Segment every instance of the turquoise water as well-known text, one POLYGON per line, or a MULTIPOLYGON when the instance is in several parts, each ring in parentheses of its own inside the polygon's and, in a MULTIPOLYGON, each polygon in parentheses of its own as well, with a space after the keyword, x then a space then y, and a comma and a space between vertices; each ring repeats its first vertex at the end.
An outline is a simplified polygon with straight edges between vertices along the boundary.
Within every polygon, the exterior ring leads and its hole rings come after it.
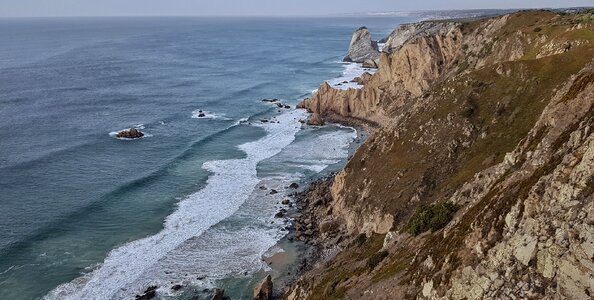
MULTIPOLYGON (((361 71, 356 67, 338 63, 346 51, 353 29, 366 24, 379 39, 390 32, 397 23, 411 20, 395 18, 314 18, 307 19, 203 18, 69 18, 65 19, 0 19, 0 256, 0 293, 4 299, 36 299, 52 291, 51 298, 95 299, 128 298, 154 283, 162 286, 177 283, 197 287, 210 287, 218 280, 252 274, 263 269, 259 257, 284 234, 282 221, 272 218, 290 182, 302 180, 345 158, 353 133, 350 128, 301 128, 304 112, 281 109, 259 101, 263 98, 278 98, 292 106, 312 92, 322 81, 361 71), (112 133, 134 125, 147 134, 144 138, 132 141, 115 139, 112 133), (258 187, 263 184, 281 191, 278 195, 269 195, 258 187), (280 123, 261 123, 262 118, 276 119, 280 123), (195 118, 198 110, 206 111, 206 118, 195 118)), ((234 295, 241 296, 241 283, 234 295)), ((162 289, 159 294, 176 296, 162 289)))

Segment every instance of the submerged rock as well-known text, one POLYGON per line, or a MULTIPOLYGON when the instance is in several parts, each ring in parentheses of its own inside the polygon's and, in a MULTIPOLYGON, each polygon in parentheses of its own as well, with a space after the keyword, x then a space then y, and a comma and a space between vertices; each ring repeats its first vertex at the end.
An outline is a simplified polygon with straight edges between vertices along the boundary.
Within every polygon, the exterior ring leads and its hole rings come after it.
POLYGON ((287 211, 285 209, 281 209, 280 211, 276 213, 274 217, 277 218, 281 218, 285 216, 283 215, 285 215, 287 211))
POLYGON ((120 138, 124 138, 135 139, 140 138, 144 136, 144 133, 140 132, 138 129, 134 128, 130 128, 129 130, 124 130, 117 133, 116 137, 120 138))
POLYGON ((212 300, 230 300, 230 297, 226 296, 224 290, 216 288, 213 291, 213 295, 211 299, 212 300))
POLYGON ((273 283, 272 282, 271 275, 267 275, 265 279, 253 289, 253 299, 256 300, 271 300, 272 298, 273 283))
POLYGON ((342 61, 348 62, 352 62, 363 63, 365 60, 370 59, 374 60, 379 58, 380 54, 377 43, 371 40, 371 34, 366 27, 359 27, 353 34, 350 44, 347 56, 342 61))

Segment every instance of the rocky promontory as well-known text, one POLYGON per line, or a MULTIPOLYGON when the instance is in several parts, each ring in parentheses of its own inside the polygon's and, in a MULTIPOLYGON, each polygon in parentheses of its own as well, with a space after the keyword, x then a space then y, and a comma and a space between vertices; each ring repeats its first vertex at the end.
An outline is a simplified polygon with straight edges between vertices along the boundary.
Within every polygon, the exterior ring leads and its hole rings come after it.
POLYGON ((517 13, 469 21, 439 21, 405 25, 395 32, 380 58, 378 71, 364 80, 362 89, 338 90, 324 83, 315 95, 299 104, 323 118, 372 122, 378 127, 331 182, 326 182, 321 196, 313 192, 300 207, 304 213, 295 221, 299 238, 323 249, 319 260, 285 291, 284 299, 592 299, 594 289, 594 12, 523 11, 517 13))

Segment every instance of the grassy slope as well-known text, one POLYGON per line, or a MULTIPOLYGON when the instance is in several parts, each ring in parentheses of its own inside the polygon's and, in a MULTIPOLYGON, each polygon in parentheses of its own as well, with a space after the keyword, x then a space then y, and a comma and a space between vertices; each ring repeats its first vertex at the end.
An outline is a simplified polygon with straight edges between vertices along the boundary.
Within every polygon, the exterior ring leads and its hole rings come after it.
MULTIPOLYGON (((476 173, 503 160, 505 153, 512 151, 526 136, 557 88, 594 57, 594 16, 590 14, 559 16, 544 12, 526 12, 513 15, 493 40, 497 43, 504 43, 522 34, 526 54, 518 61, 489 64, 481 69, 463 72, 435 86, 425 98, 416 100, 426 103, 420 111, 405 111, 405 120, 396 128, 383 128, 360 149, 347 166, 349 191, 344 192, 351 205, 377 208, 395 215, 397 229, 401 229, 416 206, 444 200, 476 173), (573 43, 569 52, 538 59, 536 57, 550 41, 556 44, 573 43), (357 196, 367 182, 371 191, 363 203, 357 196), (425 141, 434 141, 429 145, 417 143, 421 137, 425 141), (419 196, 419 202, 408 201, 415 194, 419 196), (568 30, 581 23, 582 29, 568 30), (465 142, 471 143, 469 147, 460 146, 465 142), (471 132, 469 136, 463 134, 465 129, 471 132), (447 148, 455 142, 458 146, 447 148)), ((363 263, 379 250, 376 242, 372 246, 352 247, 340 254, 328 263, 315 285, 314 294, 321 299, 341 298, 357 277, 370 278, 368 284, 396 276, 402 277, 402 283, 411 283, 419 263, 411 264, 413 257, 410 249, 403 248, 391 254, 377 270, 368 270, 363 263)), ((463 231, 458 236, 445 241, 439 233, 424 235, 419 242, 426 246, 423 255, 431 254, 441 260, 460 244, 463 231)), ((512 201, 527 191, 520 186, 512 191, 506 191, 505 201, 492 202, 494 198, 486 197, 484 206, 491 206, 493 212, 504 214, 511 206, 512 201)), ((495 47, 486 43, 477 55, 488 58, 495 47)), ((478 22, 467 25, 464 30, 471 31, 478 26, 478 22)))

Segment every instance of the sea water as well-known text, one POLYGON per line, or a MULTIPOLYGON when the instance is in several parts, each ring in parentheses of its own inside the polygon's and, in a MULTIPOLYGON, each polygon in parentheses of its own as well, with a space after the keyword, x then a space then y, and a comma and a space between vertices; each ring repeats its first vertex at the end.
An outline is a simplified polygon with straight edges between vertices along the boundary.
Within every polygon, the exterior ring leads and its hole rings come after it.
POLYGON ((325 79, 335 86, 366 71, 359 65, 341 63, 354 29, 367 25, 378 40, 388 34, 397 24, 414 20, 396 17, 263 18, 162 18, 108 18, 0 19, 0 295, 5 299, 130 299, 152 285, 158 285, 160 297, 183 298, 189 295, 187 290, 173 291, 169 288, 177 284, 198 289, 214 287, 222 281, 237 280, 236 288, 226 291, 234 298, 250 298, 250 276, 267 268, 260 258, 286 234, 284 221, 273 216, 290 190, 287 185, 310 178, 347 158, 349 146, 356 136, 353 129, 339 126, 307 127, 300 122, 308 117, 305 111, 294 109, 296 103, 311 94, 325 79), (146 134, 138 140, 116 139, 117 132, 134 126, 146 134), (280 109, 262 98, 278 98, 292 109, 280 109))

